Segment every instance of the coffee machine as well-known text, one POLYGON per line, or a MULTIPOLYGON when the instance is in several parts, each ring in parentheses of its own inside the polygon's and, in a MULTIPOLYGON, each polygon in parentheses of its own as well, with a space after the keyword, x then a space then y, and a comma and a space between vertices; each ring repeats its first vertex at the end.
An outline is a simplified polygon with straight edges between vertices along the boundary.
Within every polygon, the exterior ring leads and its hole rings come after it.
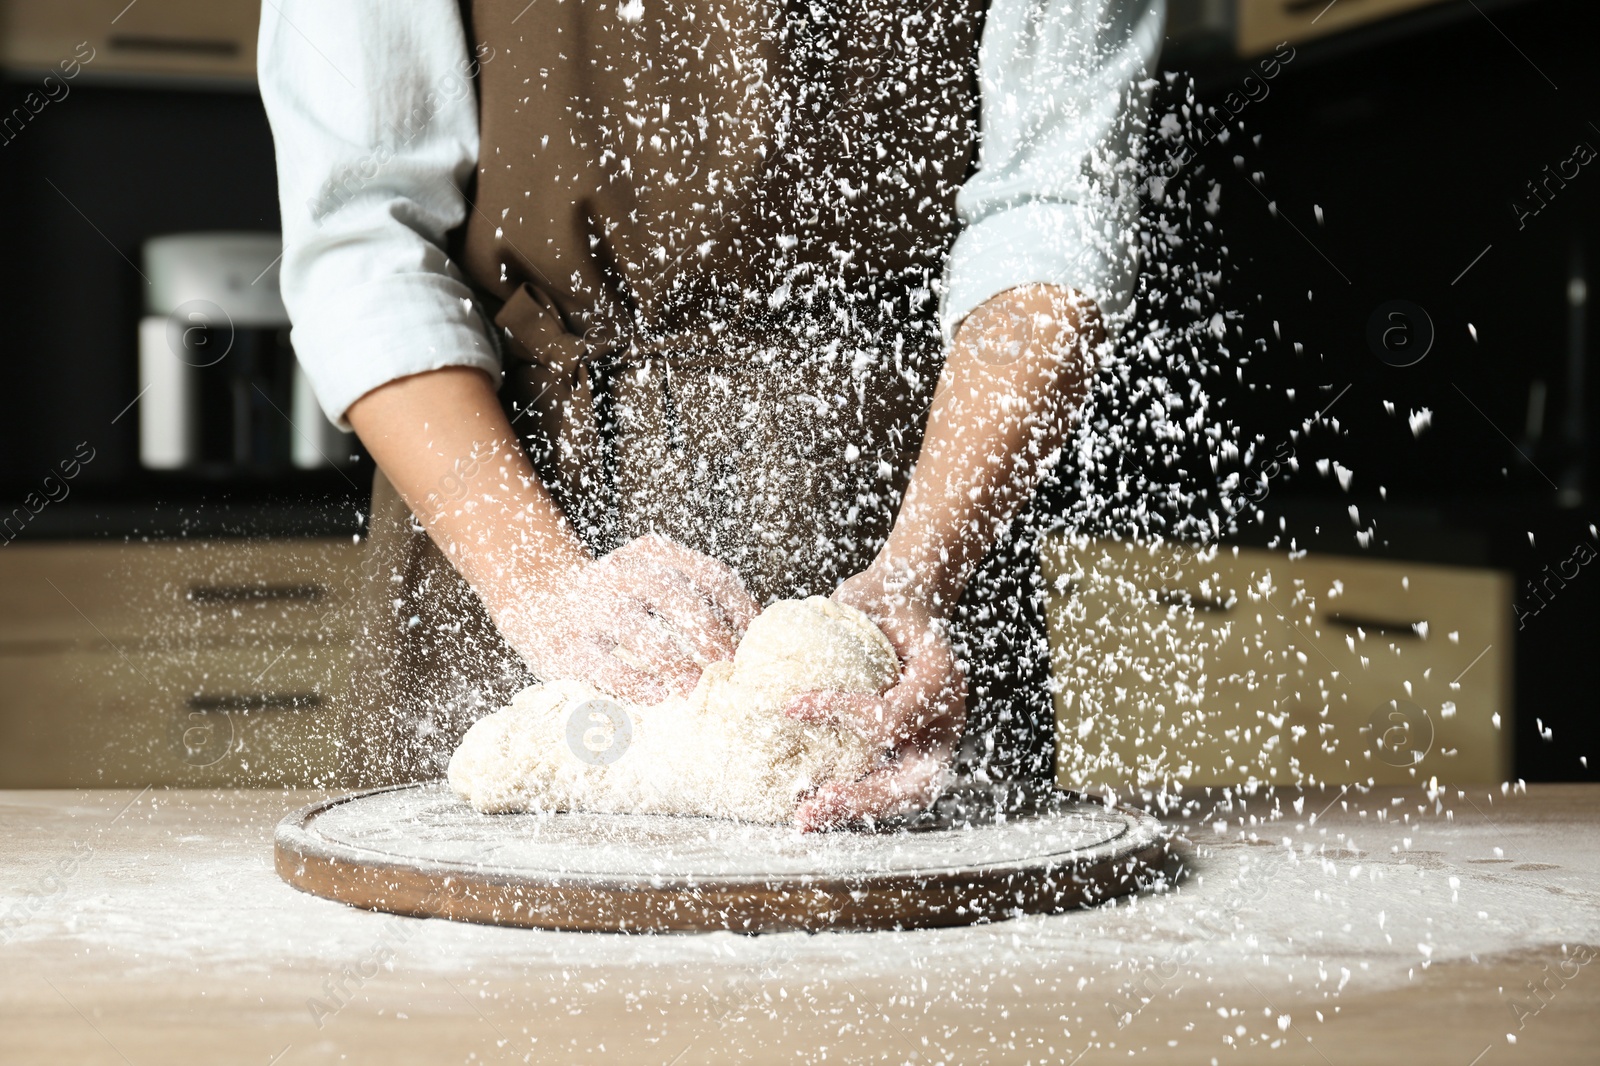
POLYGON ((139 325, 139 455, 144 468, 221 474, 262 473, 345 465, 351 460, 353 437, 338 430, 324 417, 289 345, 289 320, 277 287, 282 239, 274 233, 214 232, 166 235, 148 240, 143 248, 143 272, 148 280, 145 313, 139 325))

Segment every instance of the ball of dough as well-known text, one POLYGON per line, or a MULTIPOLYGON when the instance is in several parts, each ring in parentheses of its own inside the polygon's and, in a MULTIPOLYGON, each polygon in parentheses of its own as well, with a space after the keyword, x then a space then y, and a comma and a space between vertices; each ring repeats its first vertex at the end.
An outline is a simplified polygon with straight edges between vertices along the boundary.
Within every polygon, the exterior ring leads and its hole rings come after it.
POLYGON ((733 676, 745 690, 765 700, 780 703, 805 690, 881 691, 897 680, 900 662, 890 642, 873 622, 859 610, 818 595, 807 599, 775 601, 753 621, 733 658, 733 676))
POLYGON ((505 708, 473 724, 452 758, 447 777, 455 791, 482 812, 583 810, 596 812, 702 815, 770 823, 789 822, 801 797, 825 783, 856 778, 871 769, 879 754, 875 746, 848 731, 791 719, 781 712, 791 697, 808 690, 880 693, 896 680, 901 666, 891 644, 873 622, 858 610, 822 597, 774 602, 753 621, 730 663, 710 664, 691 695, 646 707, 624 704, 580 681, 558 680, 525 689, 505 708))

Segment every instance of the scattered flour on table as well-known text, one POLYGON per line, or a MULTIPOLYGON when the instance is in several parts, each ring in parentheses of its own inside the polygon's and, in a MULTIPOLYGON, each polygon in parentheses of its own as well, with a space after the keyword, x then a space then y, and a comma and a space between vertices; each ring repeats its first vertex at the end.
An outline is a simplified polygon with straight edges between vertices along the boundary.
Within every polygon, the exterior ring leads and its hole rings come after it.
POLYGON ((882 631, 859 610, 822 597, 774 602, 754 620, 730 663, 711 663, 690 695, 647 707, 621 704, 583 682, 562 679, 524 689, 507 706, 472 725, 452 758, 447 776, 454 790, 481 812, 570 811, 704 815, 767 823, 789 822, 800 797, 825 783, 856 778, 871 768, 878 755, 877 746, 845 730, 793 720, 782 712, 790 697, 808 690, 880 693, 898 677, 899 659, 882 631))
POLYGON ((1340 810, 1309 828, 1270 815, 1250 829, 1215 835, 1194 810, 1196 852, 1190 874, 1175 890, 1081 911, 980 925, 904 932, 613 937, 407 918, 353 908, 296 891, 272 867, 272 827, 286 812, 322 796, 262 790, 228 794, 157 791, 108 828, 108 821, 133 794, 87 803, 70 793, 38 793, 0 808, 0 917, 26 907, 27 921, 0 924, 0 955, 11 965, 0 992, 38 982, 41 971, 61 983, 63 967, 89 981, 205 981, 210 989, 248 987, 250 975, 269 976, 303 996, 324 996, 323 982, 391 947, 400 958, 363 990, 374 996, 438 974, 508 987, 529 980, 572 1002, 590 1002, 595 981, 628 990, 744 979, 766 988, 827 978, 861 982, 926 974, 930 1003, 996 1011, 1050 1001, 1103 1011, 1108 996, 1132 996, 1154 978, 1168 991, 1193 981, 1261 1006, 1247 982, 1333 1000, 1423 982, 1427 967, 1532 950, 1560 960, 1559 944, 1600 944, 1600 856, 1594 824, 1575 808, 1509 827, 1461 803, 1452 823, 1440 813, 1408 826, 1340 810), (49 878, 64 857, 81 856, 74 873, 59 885, 49 878), (1291 838, 1295 847, 1261 847, 1261 839, 1291 838))

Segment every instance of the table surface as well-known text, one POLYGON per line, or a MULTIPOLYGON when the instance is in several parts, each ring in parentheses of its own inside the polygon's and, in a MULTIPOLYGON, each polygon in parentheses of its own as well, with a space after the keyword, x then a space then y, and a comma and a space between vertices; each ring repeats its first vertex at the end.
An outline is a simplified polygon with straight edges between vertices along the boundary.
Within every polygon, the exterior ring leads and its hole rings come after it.
POLYGON ((306 1063, 723 1062, 1108 1063, 1113 1061, 1356 1064, 1378 1061, 1476 1066, 1597 1061, 1600 1009, 1600 785, 1486 789, 1280 790, 1244 797, 1199 791, 1160 816, 1182 833, 1189 875, 1174 888, 1090 910, 962 928, 879 933, 625 936, 495 928, 363 912, 294 891, 273 873, 272 829, 282 815, 322 795, 275 791, 0 791, 0 1063, 306 1063))

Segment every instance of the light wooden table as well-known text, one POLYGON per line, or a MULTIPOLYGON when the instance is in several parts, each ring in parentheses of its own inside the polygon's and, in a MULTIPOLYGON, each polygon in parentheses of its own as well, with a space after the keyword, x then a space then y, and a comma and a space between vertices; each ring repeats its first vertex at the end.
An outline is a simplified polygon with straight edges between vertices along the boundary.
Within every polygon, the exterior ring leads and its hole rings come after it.
POLYGON ((272 825, 314 795, 268 791, 0 791, 0 1063, 295 1063, 728 1062, 1106 1063, 1128 1060, 1186 1063, 1440 1064, 1595 1063, 1600 1050, 1600 787, 1546 786, 1520 791, 1282 791, 1241 802, 1197 794, 1186 812, 1165 815, 1188 833, 1192 875, 1175 890, 1093 910, 962 929, 870 934, 652 937, 508 930, 361 912, 292 891, 272 871, 272 825))

